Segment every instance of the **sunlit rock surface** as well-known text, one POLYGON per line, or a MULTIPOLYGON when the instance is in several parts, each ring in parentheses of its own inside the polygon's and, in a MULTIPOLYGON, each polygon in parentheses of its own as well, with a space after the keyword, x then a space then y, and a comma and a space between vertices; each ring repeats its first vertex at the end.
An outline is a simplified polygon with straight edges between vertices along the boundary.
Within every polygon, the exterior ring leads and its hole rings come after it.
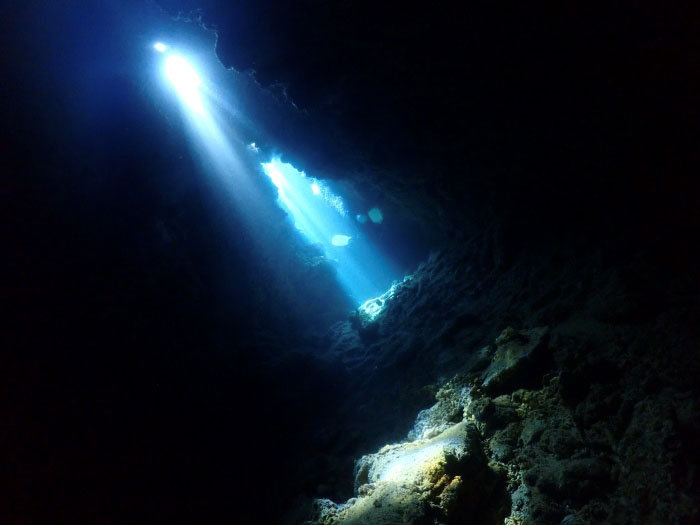
POLYGON ((482 519, 481 515, 495 488, 500 486, 498 475, 490 470, 482 451, 475 426, 464 421, 453 425, 432 438, 385 446, 376 453, 362 457, 355 465, 355 497, 343 504, 337 505, 327 500, 317 500, 314 505, 317 515, 313 523, 325 524, 394 523, 431 523, 435 521, 460 522, 465 519, 482 519))
POLYGON ((545 337, 549 329, 545 328, 536 328, 528 331, 518 332, 511 328, 506 329, 495 341, 495 350, 490 364, 482 375, 482 387, 487 391, 491 392, 501 389, 506 389, 509 382, 517 383, 518 375, 527 375, 526 367, 537 357, 536 352, 542 348, 546 342, 545 337))
POLYGON ((462 417, 462 412, 471 400, 469 393, 469 388, 457 385, 449 384, 442 387, 435 395, 437 403, 430 408, 422 410, 418 415, 414 425, 407 437, 410 440, 431 438, 443 431, 456 421, 460 421, 462 417))

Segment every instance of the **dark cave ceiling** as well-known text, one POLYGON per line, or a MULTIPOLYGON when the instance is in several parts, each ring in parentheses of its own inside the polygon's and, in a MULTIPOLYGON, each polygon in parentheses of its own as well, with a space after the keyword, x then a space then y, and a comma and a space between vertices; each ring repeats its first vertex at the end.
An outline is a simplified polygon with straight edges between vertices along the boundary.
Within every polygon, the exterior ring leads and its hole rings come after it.
POLYGON ((271 134, 297 164, 326 177, 347 177, 376 186, 422 219, 431 233, 449 237, 474 233, 475 219, 517 217, 520 231, 590 232, 600 235, 613 230, 636 233, 635 239, 656 235, 663 239, 670 230, 686 232, 692 217, 692 202, 686 199, 693 184, 683 164, 692 148, 692 123, 698 112, 693 100, 697 85, 691 50, 698 47, 693 6, 566 4, 541 9, 484 2, 427 5, 389 2, 222 2, 214 0, 159 0, 169 12, 193 15, 217 31, 217 54, 225 66, 252 73, 259 83, 293 102, 302 111, 301 130, 274 129, 271 134))

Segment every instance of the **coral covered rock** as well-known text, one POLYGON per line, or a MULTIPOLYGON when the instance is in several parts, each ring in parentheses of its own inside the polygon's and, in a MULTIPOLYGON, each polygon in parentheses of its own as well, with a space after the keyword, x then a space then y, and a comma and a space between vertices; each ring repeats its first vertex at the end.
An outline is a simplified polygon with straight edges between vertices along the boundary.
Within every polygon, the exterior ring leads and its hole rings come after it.
POLYGON ((511 328, 505 329, 495 342, 496 349, 491 362, 487 369, 483 374, 483 387, 492 393, 504 388, 518 380, 518 376, 526 372, 527 366, 537 357, 536 352, 545 346, 548 327, 543 327, 518 332, 511 328))
POLYGON ((355 471, 356 497, 339 506, 327 500, 317 500, 314 507, 316 515, 313 523, 325 524, 386 523, 433 523, 437 520, 445 522, 460 522, 463 518, 480 515, 479 502, 490 496, 497 484, 497 477, 490 469, 481 448, 478 432, 472 423, 459 422, 431 439, 421 439, 401 444, 387 445, 377 452, 363 457, 357 462, 355 471))

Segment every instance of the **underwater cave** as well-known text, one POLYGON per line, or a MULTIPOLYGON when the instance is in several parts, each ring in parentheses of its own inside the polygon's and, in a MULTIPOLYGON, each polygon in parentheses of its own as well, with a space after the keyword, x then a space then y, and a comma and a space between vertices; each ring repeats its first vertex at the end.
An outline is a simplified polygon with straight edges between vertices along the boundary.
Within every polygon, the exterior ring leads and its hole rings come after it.
POLYGON ((217 0, 26 1, 0 6, 2 170, 3 311, 0 418, 3 462, 0 519, 4 523, 508 524, 688 524, 700 521, 700 252, 700 193, 697 182, 700 6, 681 2, 527 4, 475 2, 434 3, 217 0))

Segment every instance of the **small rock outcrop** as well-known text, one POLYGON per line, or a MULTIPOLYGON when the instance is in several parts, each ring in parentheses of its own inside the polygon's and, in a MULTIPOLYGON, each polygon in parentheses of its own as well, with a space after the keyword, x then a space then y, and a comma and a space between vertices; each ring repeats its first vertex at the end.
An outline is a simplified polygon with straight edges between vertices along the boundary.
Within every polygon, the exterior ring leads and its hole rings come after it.
POLYGON ((499 476, 489 468, 487 460, 482 450, 478 431, 473 423, 463 421, 448 428, 434 437, 385 446, 375 454, 366 455, 357 461, 355 469, 356 496, 341 505, 325 500, 316 500, 314 507, 316 514, 314 523, 323 524, 398 523, 458 523, 479 516, 483 509, 482 502, 487 499, 501 486, 499 476))
POLYGON ((487 391, 492 393, 501 390, 507 390, 509 384, 522 384, 528 374, 528 365, 532 366, 535 360, 541 356, 537 353, 544 348, 548 331, 547 327, 533 329, 519 332, 510 327, 505 329, 495 342, 495 351, 488 367, 482 375, 482 387, 487 391))

